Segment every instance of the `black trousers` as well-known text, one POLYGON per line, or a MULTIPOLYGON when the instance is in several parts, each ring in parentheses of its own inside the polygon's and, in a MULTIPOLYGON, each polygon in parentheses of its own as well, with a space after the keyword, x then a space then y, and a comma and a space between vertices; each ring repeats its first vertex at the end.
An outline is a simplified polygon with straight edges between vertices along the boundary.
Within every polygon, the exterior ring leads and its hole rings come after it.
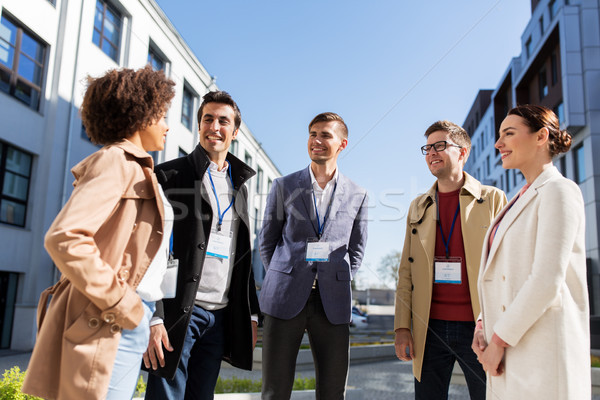
POLYGON ((316 399, 331 400, 344 399, 349 365, 349 324, 334 325, 330 323, 325 314, 318 289, 313 289, 305 307, 297 316, 288 320, 279 319, 269 315, 265 315, 263 332, 263 355, 262 360, 263 374, 262 399, 271 400, 286 400, 290 398, 295 376, 296 360, 304 332, 308 332, 315 367, 316 379, 316 399))

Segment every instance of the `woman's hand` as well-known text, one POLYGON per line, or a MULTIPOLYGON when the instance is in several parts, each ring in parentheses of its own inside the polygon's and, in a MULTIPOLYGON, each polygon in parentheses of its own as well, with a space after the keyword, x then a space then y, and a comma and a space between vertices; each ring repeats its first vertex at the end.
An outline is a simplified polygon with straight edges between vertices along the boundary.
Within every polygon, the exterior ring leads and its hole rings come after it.
POLYGON ((501 375, 504 371, 503 359, 505 350, 505 348, 497 344, 492 340, 487 347, 486 347, 481 356, 479 356, 479 360, 482 365, 484 370, 488 373, 493 376, 497 376, 501 375))

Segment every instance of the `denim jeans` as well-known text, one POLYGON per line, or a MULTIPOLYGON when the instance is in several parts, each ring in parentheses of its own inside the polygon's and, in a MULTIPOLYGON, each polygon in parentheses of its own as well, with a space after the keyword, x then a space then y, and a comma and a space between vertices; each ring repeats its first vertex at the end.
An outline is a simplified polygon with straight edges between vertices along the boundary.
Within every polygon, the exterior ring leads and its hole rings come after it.
POLYGON ((436 320, 430 319, 429 323, 425 346, 424 357, 420 382, 415 379, 415 400, 447 400, 448 392, 453 368, 456 360, 464 373, 470 394, 471 400, 484 400, 486 393, 486 376, 481 365, 471 347, 475 325, 474 322, 450 321, 436 320))
POLYGON ((114 364, 106 400, 127 400, 132 398, 135 390, 141 367, 142 357, 147 348, 149 339, 149 322, 155 310, 155 303, 142 301, 144 309, 144 316, 138 326, 132 330, 122 330, 117 353, 114 364))
POLYGON ((182 353, 174 379, 170 380, 152 374, 148 374, 148 381, 145 400, 212 400, 214 396, 214 391, 220 370, 221 362, 224 351, 224 310, 207 311, 198 306, 194 306, 191 319, 183 346, 182 353))

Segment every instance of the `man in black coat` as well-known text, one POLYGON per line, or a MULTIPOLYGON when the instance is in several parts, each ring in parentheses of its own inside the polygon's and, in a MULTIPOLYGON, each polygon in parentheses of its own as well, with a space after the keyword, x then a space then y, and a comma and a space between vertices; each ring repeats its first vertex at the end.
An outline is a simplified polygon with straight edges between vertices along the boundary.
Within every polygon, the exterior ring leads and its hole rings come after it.
POLYGON ((146 399, 212 399, 222 360, 249 371, 252 367, 252 355, 256 337, 259 309, 251 263, 250 234, 247 206, 247 189, 244 183, 256 173, 247 165, 228 152, 232 140, 236 138, 241 121, 240 110, 227 92, 210 92, 204 96, 198 113, 199 129, 199 144, 191 154, 156 166, 157 178, 174 209, 175 216, 172 241, 172 253, 179 266, 175 298, 157 302, 157 309, 151 322, 151 333, 148 349, 144 356, 144 365, 149 372, 146 399))

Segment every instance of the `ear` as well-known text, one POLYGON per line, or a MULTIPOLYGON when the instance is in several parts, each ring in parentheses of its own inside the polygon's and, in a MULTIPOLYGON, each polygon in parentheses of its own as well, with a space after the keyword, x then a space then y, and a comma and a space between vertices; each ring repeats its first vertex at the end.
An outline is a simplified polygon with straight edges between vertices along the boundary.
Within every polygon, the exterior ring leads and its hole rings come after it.
POLYGON ((549 135, 549 131, 547 127, 543 127, 535 133, 536 137, 536 141, 538 146, 544 146, 548 143, 549 135))
POLYGON ((232 141, 236 139, 239 131, 239 128, 238 128, 236 129, 235 129, 232 135, 232 141))
POLYGON ((345 149, 347 147, 348 141, 346 138, 343 138, 340 145, 339 151, 341 151, 345 149))

